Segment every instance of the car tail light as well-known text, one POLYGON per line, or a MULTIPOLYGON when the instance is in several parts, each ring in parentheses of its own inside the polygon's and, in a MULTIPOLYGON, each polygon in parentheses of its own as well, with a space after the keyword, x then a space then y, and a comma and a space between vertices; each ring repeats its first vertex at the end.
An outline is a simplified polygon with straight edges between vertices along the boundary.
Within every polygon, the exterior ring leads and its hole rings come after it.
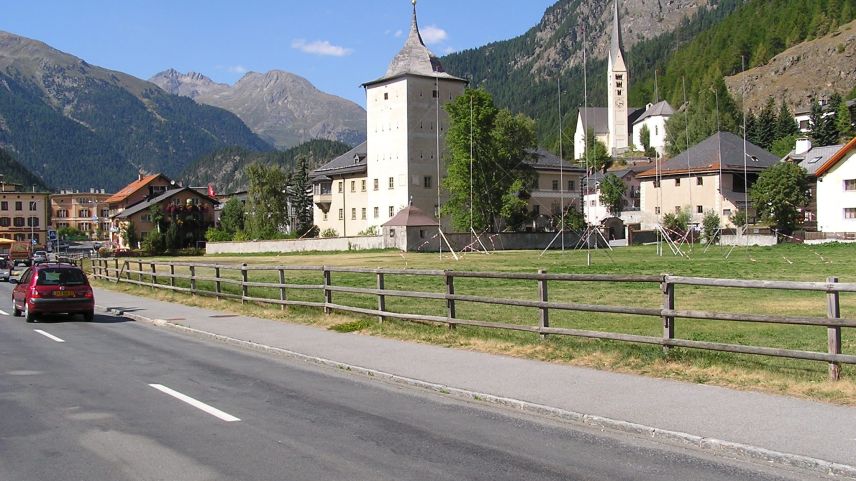
POLYGON ((31 290, 30 297, 33 298, 38 298, 42 297, 41 292, 36 288, 34 286, 31 290))
POLYGON ((83 297, 90 299, 94 298, 93 291, 91 288, 86 288, 86 289, 83 293, 83 297))

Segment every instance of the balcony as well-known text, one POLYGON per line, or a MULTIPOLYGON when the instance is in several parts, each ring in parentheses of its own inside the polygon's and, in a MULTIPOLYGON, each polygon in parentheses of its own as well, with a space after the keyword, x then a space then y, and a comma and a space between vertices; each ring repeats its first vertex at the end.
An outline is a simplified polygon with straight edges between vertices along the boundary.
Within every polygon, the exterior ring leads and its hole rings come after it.
POLYGON ((329 210, 331 204, 333 199, 333 195, 331 191, 322 192, 320 193, 315 193, 313 196, 313 201, 316 206, 325 212, 329 210))

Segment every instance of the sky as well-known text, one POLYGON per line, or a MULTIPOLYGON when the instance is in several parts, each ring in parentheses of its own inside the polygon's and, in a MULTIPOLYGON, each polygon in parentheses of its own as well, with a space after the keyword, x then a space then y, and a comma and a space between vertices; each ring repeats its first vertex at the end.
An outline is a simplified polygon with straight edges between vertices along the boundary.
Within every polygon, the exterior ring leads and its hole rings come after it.
MULTIPOLYGON (((383 76, 389 63, 402 46, 409 30, 412 8, 410 0, 246 0, 242 1, 210 0, 0 0, 0 30, 37 40, 98 66, 124 72, 146 80, 169 67, 184 72, 199 72, 218 82, 233 84, 249 71, 284 70, 306 78, 321 90, 365 105, 365 94, 359 85, 383 76)), ((544 11, 557 0, 418 0, 417 7, 420 30, 428 47, 438 56, 521 35, 540 21, 544 11)))

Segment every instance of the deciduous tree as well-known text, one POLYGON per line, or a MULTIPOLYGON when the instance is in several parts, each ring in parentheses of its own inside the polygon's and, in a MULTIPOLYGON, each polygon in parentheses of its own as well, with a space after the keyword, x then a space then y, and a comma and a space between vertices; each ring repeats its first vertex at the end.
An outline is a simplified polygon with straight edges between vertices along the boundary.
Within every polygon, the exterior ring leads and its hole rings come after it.
POLYGON ((600 192, 599 199, 602 205, 604 205, 612 216, 618 217, 621 213, 623 205, 623 197, 626 191, 626 186, 620 178, 614 174, 610 173, 604 177, 600 184, 600 192))
POLYGON ((791 233, 796 226, 799 209, 803 208, 808 200, 806 192, 808 187, 805 169, 793 163, 782 162, 764 171, 750 191, 750 196, 761 221, 785 233, 791 233))
POLYGON ((249 185, 246 206, 245 228, 251 237, 257 239, 271 239, 279 237, 283 229, 287 224, 287 197, 286 193, 287 181, 287 175, 277 166, 267 166, 255 163, 247 167, 247 174, 249 185))

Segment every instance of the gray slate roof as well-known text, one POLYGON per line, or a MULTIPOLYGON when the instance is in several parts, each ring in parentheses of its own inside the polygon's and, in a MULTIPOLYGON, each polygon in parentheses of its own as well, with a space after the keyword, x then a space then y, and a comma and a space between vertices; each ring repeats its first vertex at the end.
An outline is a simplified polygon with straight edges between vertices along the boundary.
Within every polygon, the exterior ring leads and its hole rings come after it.
POLYGON ((530 165, 537 170, 560 170, 560 164, 564 171, 569 172, 585 173, 585 169, 579 166, 571 164, 566 160, 560 160, 560 158, 551 152, 544 149, 538 149, 533 152, 535 157, 534 161, 530 162, 530 165))
MULTIPOLYGON (((608 108, 604 107, 584 107, 579 109, 579 118, 581 119, 583 127, 585 131, 592 129, 596 135, 605 134, 609 133, 608 120, 608 108)), ((632 132, 632 125, 637 122, 637 119, 644 113, 644 109, 638 108, 628 108, 628 133, 632 132)))
MULTIPOLYGON (((661 164, 661 175, 668 175, 682 172, 686 173, 689 168, 693 172, 719 171, 719 160, 721 151, 722 171, 742 171, 744 167, 743 139, 730 132, 718 132, 675 157, 661 164)), ((776 164, 781 161, 778 157, 762 148, 747 141, 746 146, 747 158, 746 167, 749 172, 758 172, 776 164)), ((640 177, 651 177, 655 175, 655 169, 652 168, 640 174, 640 177)))
POLYGON ((789 160, 799 162, 799 166, 804 168, 808 174, 814 176, 816 172, 823 164, 844 147, 844 143, 830 146, 814 147, 808 151, 802 154, 795 154, 793 150, 784 160, 789 160))
POLYGON ((191 192, 204 199, 209 201, 214 205, 219 204, 219 201, 211 198, 195 189, 188 187, 184 187, 182 188, 168 190, 156 197, 139 203, 127 209, 116 215, 116 218, 125 219, 142 211, 146 210, 152 206, 160 203, 180 193, 187 191, 191 192))
POLYGON ((465 80, 446 73, 438 58, 425 46, 418 28, 415 3, 414 1, 412 21, 410 32, 404 46, 393 59, 389 65, 385 75, 379 79, 365 84, 369 85, 405 75, 415 75, 436 78, 455 80, 466 82, 465 80))
POLYGON ((313 181, 322 180, 323 177, 333 175, 343 175, 355 173, 365 172, 367 169, 366 159, 367 155, 367 142, 363 142, 347 152, 337 157, 311 172, 310 177, 313 181))
POLYGON ((610 56, 614 59, 623 58, 623 41, 622 37, 619 17, 618 0, 613 0, 614 6, 613 30, 612 34, 610 52, 610 56))
POLYGON ((634 124, 638 123, 649 117, 658 116, 672 116, 675 112, 671 105, 665 100, 651 106, 651 107, 644 111, 644 113, 635 120, 634 124))

